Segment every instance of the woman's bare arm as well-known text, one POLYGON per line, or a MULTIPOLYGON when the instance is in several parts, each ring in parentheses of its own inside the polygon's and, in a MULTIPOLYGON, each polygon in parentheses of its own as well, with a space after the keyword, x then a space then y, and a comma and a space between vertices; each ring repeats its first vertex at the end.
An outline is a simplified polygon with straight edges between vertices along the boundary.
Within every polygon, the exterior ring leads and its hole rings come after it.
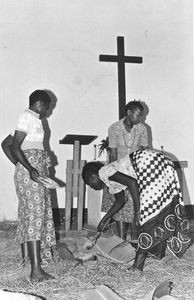
POLYGON ((117 172, 110 177, 109 176, 109 180, 117 182, 127 187, 128 187, 129 190, 133 199, 135 213, 139 213, 140 207, 140 201, 139 190, 138 186, 137 181, 136 179, 132 177, 120 172, 117 172))
MULTIPOLYGON (((133 200, 134 206, 134 223, 136 223, 136 225, 139 225, 139 218, 140 202, 139 191, 137 181, 136 179, 120 172, 117 172, 110 177, 108 178, 112 181, 113 181, 117 182, 127 187, 129 190, 131 194, 133 200)), ((114 194, 115 198, 115 202, 114 203, 107 213, 100 222, 98 226, 98 231, 102 231, 107 221, 114 216, 114 214, 118 212, 125 204, 125 198, 124 191, 114 194)))
POLYGON ((109 153, 109 163, 110 163, 117 160, 117 148, 110 148, 109 153))
POLYGON ((103 218, 100 222, 98 226, 98 231, 100 231, 101 232, 104 228, 107 221, 112 218, 115 214, 116 213, 125 205, 125 198, 124 191, 122 191, 114 195, 115 197, 115 201, 114 203, 103 218))
POLYGON ((16 130, 14 135, 13 140, 11 147, 12 151, 14 155, 18 161, 19 162, 29 171, 31 179, 35 181, 38 181, 39 174, 37 170, 31 166, 31 165, 28 161, 23 152, 21 149, 22 142, 23 142, 26 136, 26 133, 24 132, 18 131, 16 130))
POLYGON ((16 165, 18 161, 14 155, 12 150, 11 147, 13 141, 13 137, 12 135, 8 135, 2 142, 1 145, 3 150, 5 154, 11 162, 15 165, 16 165))

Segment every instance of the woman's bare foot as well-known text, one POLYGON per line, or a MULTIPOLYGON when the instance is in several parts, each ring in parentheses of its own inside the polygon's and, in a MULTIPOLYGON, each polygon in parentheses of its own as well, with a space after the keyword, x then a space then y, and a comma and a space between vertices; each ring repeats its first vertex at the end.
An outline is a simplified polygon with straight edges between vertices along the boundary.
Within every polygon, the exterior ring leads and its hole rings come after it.
POLYGON ((51 275, 47 273, 42 269, 38 270, 36 270, 31 272, 30 277, 33 281, 41 281, 46 280, 53 279, 55 278, 51 275))
POLYGON ((143 270, 144 269, 139 269, 137 266, 133 265, 127 268, 129 271, 133 271, 133 272, 137 271, 142 272, 143 270))

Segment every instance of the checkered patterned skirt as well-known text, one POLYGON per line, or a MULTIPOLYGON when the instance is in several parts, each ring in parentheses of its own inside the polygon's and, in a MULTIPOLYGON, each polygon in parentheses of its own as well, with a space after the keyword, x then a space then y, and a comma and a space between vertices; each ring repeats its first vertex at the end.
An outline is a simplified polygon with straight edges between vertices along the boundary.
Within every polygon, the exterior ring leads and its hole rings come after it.
POLYGON ((160 152, 149 150, 138 150, 130 155, 131 160, 135 171, 136 172, 140 195, 140 224, 138 242, 138 248, 142 251, 149 251, 158 245, 162 242, 166 242, 168 247, 176 256, 181 257, 184 252, 191 242, 191 240, 188 235, 189 233, 189 223, 185 216, 184 206, 178 177, 173 163, 167 156, 160 152))
MULTIPOLYGON (((51 252, 51 247, 56 243, 55 236, 55 232, 52 211, 51 203, 50 192, 42 183, 38 183, 30 179, 29 173, 27 169, 25 169, 23 165, 19 163, 17 163, 14 176, 14 180, 17 194, 19 202, 18 209, 18 224, 16 236, 16 241, 22 244, 29 241, 41 240, 41 254, 42 262, 46 263, 50 261, 52 257, 51 252)), ((44 175, 48 176, 48 169, 50 165, 50 160, 45 151, 33 149, 31 150, 25 150, 24 153, 25 156, 31 165, 39 171, 39 175, 44 175)))

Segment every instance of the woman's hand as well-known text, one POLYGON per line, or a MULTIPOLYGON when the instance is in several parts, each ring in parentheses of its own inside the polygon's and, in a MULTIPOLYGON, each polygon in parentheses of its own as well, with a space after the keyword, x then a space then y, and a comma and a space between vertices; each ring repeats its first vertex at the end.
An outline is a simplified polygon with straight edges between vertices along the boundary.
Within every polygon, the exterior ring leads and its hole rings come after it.
POLYGON ((30 177, 33 181, 38 182, 39 182, 38 178, 39 176, 39 172, 37 171, 38 170, 32 167, 29 171, 30 177))

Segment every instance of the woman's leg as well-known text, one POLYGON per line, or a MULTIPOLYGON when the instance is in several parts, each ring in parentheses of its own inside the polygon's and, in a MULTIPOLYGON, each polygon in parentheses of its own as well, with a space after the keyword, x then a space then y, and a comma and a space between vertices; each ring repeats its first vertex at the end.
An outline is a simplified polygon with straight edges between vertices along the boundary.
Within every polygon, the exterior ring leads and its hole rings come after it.
POLYGON ((26 262, 29 256, 28 246, 27 242, 25 242, 21 244, 22 258, 22 264, 23 266, 26 262))
POLYGON ((143 269, 146 257, 147 257, 147 252, 143 252, 137 251, 136 254, 135 260, 133 265, 132 267, 133 269, 137 269, 141 271, 143 271, 143 269))
POLYGON ((166 241, 163 241, 159 243, 159 244, 149 251, 150 256, 154 258, 154 257, 159 259, 163 259, 161 258, 165 257, 166 245, 166 241))
POLYGON ((127 234, 128 236, 129 232, 132 240, 136 240, 138 236, 137 226, 133 223, 131 223, 120 221, 115 221, 116 223, 117 232, 118 236, 125 240, 127 239, 127 234))
POLYGON ((40 241, 38 240, 36 241, 29 241, 28 243, 28 247, 29 255, 31 263, 31 272, 30 277, 35 280, 41 280, 48 279, 52 278, 52 276, 48 274, 41 268, 41 263, 40 265, 41 260, 40 255, 40 241))
POLYGON ((121 221, 115 221, 116 223, 117 230, 118 236, 125 240, 126 240, 127 236, 127 234, 129 226, 130 223, 121 221))

